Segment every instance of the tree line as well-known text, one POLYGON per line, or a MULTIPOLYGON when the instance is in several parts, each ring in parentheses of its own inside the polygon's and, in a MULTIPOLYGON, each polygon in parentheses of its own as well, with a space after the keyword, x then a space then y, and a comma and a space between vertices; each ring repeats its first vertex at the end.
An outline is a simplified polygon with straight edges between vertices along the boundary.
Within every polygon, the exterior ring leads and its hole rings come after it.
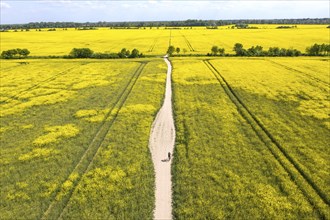
POLYGON ((126 58, 136 58, 143 57, 143 54, 138 51, 140 50, 135 49, 135 48, 131 51, 125 48, 123 48, 117 53, 106 52, 102 53, 99 52, 95 53, 91 49, 87 48, 73 48, 70 53, 69 55, 63 57, 66 58, 87 58, 106 59, 126 58))
MULTIPOLYGON (((299 56, 303 55, 312 56, 321 56, 330 55, 330 44, 315 44, 311 46, 306 48, 306 53, 304 54, 300 51, 296 49, 292 48, 288 48, 271 47, 267 50, 264 50, 262 46, 259 45, 253 46, 247 49, 245 49, 241 43, 236 43, 233 48, 233 52, 234 51, 236 56, 299 56)), ((212 46, 211 51, 211 53, 208 53, 207 56, 228 56, 230 55, 225 53, 225 49, 217 46, 212 46)))
POLYGON ((76 22, 32 22, 25 24, 1 24, 0 27, 1 30, 18 29, 29 29, 52 28, 73 28, 96 27, 184 27, 203 26, 207 27, 228 25, 243 24, 307 24, 330 24, 330 18, 305 18, 303 19, 248 19, 226 20, 204 20, 190 19, 182 21, 153 21, 131 22, 104 22, 106 21, 80 23, 76 22))
MULTIPOLYGON (((85 58, 106 59, 127 58, 138 58, 143 57, 145 56, 136 49, 135 48, 131 51, 125 48, 124 48, 120 51, 117 53, 106 52, 102 53, 92 51, 90 48, 73 48, 69 54, 64 56, 50 56, 46 57, 47 58, 68 58, 66 59, 75 58, 85 58)), ((27 58, 30 53, 31 52, 27 49, 22 49, 16 48, 18 49, 12 49, 5 51, 4 50, 1 54, 1 58, 6 59, 20 59, 27 58)), ((35 57, 38 58, 45 58, 45 57, 35 57)))
POLYGON ((16 49, 12 49, 4 51, 2 51, 1 56, 1 58, 6 59, 22 59, 27 57, 30 53, 31 52, 27 49, 22 49, 18 48, 16 49))
MULTIPOLYGON (((291 48, 287 48, 271 47, 267 50, 264 50, 262 46, 258 45, 245 49, 241 43, 236 43, 233 48, 236 56, 299 56, 303 55, 312 56, 330 56, 330 44, 316 44, 316 43, 311 46, 306 48, 306 52, 304 55, 301 51, 291 48)), ((138 58, 145 56, 135 48, 131 51, 125 48, 123 48, 117 53, 106 52, 102 53, 93 51, 89 48, 73 48, 69 54, 61 57, 49 56, 49 58, 86 58, 105 59, 128 58, 138 58)), ((16 49, 12 49, 1 52, 1 58, 6 59, 20 59, 27 58, 30 53, 29 49, 22 49, 18 48, 16 49)), ((211 53, 208 53, 207 56, 231 56, 225 53, 225 48, 221 48, 217 46, 212 46, 211 53)), ((182 50, 178 47, 175 47, 172 45, 168 47, 167 53, 171 56, 176 52, 178 56, 182 50)), ((186 55, 187 49, 183 48, 182 52, 186 55)))

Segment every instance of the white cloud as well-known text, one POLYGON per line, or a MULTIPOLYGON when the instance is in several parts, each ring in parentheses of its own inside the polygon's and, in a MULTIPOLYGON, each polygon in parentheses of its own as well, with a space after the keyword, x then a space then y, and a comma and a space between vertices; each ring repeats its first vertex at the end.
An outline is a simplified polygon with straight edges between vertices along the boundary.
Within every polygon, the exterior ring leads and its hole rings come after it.
POLYGON ((11 5, 9 3, 5 2, 0 2, 0 8, 2 9, 6 9, 11 8, 11 5))

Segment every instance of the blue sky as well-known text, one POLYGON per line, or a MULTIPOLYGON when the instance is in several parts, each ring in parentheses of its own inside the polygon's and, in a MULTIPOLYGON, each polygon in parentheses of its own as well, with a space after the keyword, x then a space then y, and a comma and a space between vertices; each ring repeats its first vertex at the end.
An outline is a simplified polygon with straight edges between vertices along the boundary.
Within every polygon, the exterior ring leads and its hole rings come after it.
POLYGON ((136 1, 107 1, 93 0, 89 1, 67 0, 45 0, 33 1, 1 0, 1 24, 7 24, 49 21, 53 22, 58 21, 90 22, 103 21, 150 21, 198 19, 263 19, 286 18, 322 18, 329 17, 329 1, 325 0, 299 1, 300 0, 282 1, 250 1, 244 0, 238 1, 234 0, 220 1, 209 1, 205 0, 195 1, 154 0, 136 1))

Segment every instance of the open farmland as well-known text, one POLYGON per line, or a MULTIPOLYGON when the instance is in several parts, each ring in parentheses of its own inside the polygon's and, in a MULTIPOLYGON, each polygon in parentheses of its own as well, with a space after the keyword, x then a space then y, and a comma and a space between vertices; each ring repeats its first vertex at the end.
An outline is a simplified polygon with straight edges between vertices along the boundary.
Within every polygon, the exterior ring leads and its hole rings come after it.
POLYGON ((151 218, 154 205, 153 183, 154 184, 153 168, 148 147, 148 143, 151 124, 163 98, 166 67, 162 60, 145 59, 132 61, 116 61, 96 62, 92 60, 29 60, 29 64, 20 64, 16 61, 1 61, 1 94, 2 98, 1 111, 1 218, 8 219, 38 219, 42 218, 53 219, 58 217, 69 218, 87 218, 105 216, 124 219, 136 217, 142 219, 151 218))
POLYGON ((329 218, 329 141, 329 59, 311 58, 285 59, 267 58, 259 59, 225 58, 221 59, 197 58, 175 58, 173 62, 174 101, 177 131, 176 148, 176 156, 174 160, 174 217, 188 219, 192 218, 201 219, 207 216, 211 219, 228 219, 273 218, 316 219, 321 217, 329 218))
MULTIPOLYGON (((201 27, 175 29, 153 28, 140 29, 56 30, 1 32, 1 51, 16 48, 29 48, 32 58, 8 60, 1 59, 0 89, 0 136, 1 140, 0 157, 0 219, 152 219, 155 206, 155 175, 151 153, 148 147, 152 124, 164 98, 167 67, 160 55, 164 55, 170 44, 182 48, 180 53, 192 56, 170 58, 173 66, 172 81, 173 99, 176 133, 171 130, 165 131, 176 137, 174 152, 171 162, 172 172, 168 179, 172 179, 173 215, 174 219, 330 219, 329 202, 330 198, 329 101, 330 57, 240 57, 232 56, 234 44, 240 42, 247 48, 253 46, 294 48, 303 51, 313 43, 324 44, 329 42, 329 29, 324 25, 300 25, 291 29, 276 29, 277 25, 252 25, 259 29, 233 29, 229 26, 223 26, 218 29, 208 29, 201 27), (131 49, 136 48, 148 57, 133 59, 44 59, 52 55, 59 56, 68 55, 73 48, 89 48, 96 52, 117 52, 124 48, 131 49), (225 48, 228 57, 205 56, 214 45, 225 48)), ((163 133, 159 131, 159 140, 168 147, 163 133)), ((158 126, 165 127, 166 116, 158 126)))
POLYGON ((86 47, 98 52, 117 52, 124 48, 136 48, 146 55, 163 55, 170 43, 176 47, 180 47, 183 54, 183 49, 187 50, 186 54, 206 54, 210 52, 211 47, 215 45, 225 48, 226 53, 233 53, 232 49, 234 44, 238 42, 243 44, 247 48, 256 45, 260 45, 267 49, 274 46, 287 48, 291 47, 305 52, 306 47, 316 43, 320 44, 329 42, 329 30, 326 25, 297 25, 297 28, 291 29, 276 29, 277 25, 250 25, 259 27, 259 29, 231 29, 230 26, 224 26, 217 29, 205 29, 205 27, 195 27, 191 29, 175 29, 171 30, 162 28, 128 30, 120 29, 119 30, 102 28, 95 30, 80 30, 70 29, 66 30, 58 29, 55 31, 47 31, 47 29, 43 29, 39 32, 32 29, 27 32, 1 32, 1 51, 16 48, 28 48, 31 52, 31 56, 45 56, 54 55, 61 56, 69 54, 72 48, 79 48, 86 47))

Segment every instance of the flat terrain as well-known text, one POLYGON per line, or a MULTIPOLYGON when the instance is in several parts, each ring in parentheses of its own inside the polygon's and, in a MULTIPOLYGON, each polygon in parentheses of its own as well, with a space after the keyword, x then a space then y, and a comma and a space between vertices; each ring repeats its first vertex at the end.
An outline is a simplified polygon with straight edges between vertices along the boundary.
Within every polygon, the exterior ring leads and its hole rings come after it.
MULTIPOLYGON (((97 52, 117 52, 123 48, 131 49, 136 48, 151 58, 102 60, 94 59, 46 59, 0 60, 0 141, 0 211, 2 219, 152 219, 154 215, 156 194, 156 179, 150 135, 154 119, 174 130, 172 123, 163 118, 158 121, 156 117, 164 101, 166 91, 166 78, 167 66, 162 57, 170 43, 188 54, 207 54, 213 45, 225 48, 227 53, 233 53, 232 48, 235 43, 242 43, 245 48, 252 46, 296 48, 304 52, 307 45, 329 43, 329 29, 324 25, 299 25, 293 29, 276 29, 277 25, 256 25, 259 29, 231 29, 230 25, 214 30, 203 28, 118 30, 104 29, 81 31, 75 29, 48 31, 1 32, 1 49, 28 48, 33 56, 66 55, 74 48, 88 47, 97 52)), ((174 126, 176 134, 173 158, 165 169, 172 174, 172 189, 168 189, 164 196, 172 199, 172 214, 174 219, 330 219, 329 155, 330 129, 329 99, 330 57, 288 57, 282 58, 260 57, 199 57, 170 58, 173 69, 171 78, 172 100, 166 99, 166 115, 170 115, 169 103, 173 105, 174 126)), ((171 147, 173 136, 169 139, 163 139, 168 133, 155 129, 159 139, 154 147, 171 147)), ((167 148, 156 152, 156 158, 166 159, 167 148)))
POLYGON ((174 171, 174 216, 178 218, 194 218, 201 219, 205 216, 215 219, 262 218, 266 215, 270 218, 302 218, 311 219, 329 216, 329 208, 328 204, 330 191, 329 186, 329 133, 329 59, 313 58, 260 58, 229 58, 217 59, 201 58, 197 59, 187 58, 173 60, 174 103, 177 131, 174 171))
MULTIPOLYGON (((175 122, 177 132, 172 171, 173 177, 173 213, 176 218, 202 218, 207 215, 211 218, 275 217, 317 219, 328 215, 329 207, 326 203, 329 199, 329 123, 329 59, 321 58, 202 58, 173 58, 173 95, 175 122)), ((29 60, 27 65, 16 61, 1 61, 1 210, 3 219, 20 218, 89 218, 109 216, 109 218, 152 218, 154 207, 154 169, 148 145, 151 126, 163 100, 165 89, 166 65, 161 58, 133 60, 29 60)))
POLYGON ((0 211, 3 219, 14 219, 18 218, 37 219, 42 217, 46 219, 63 218, 100 218, 106 216, 117 219, 137 218, 146 219, 153 217, 154 201, 154 170, 148 146, 151 125, 163 99, 167 67, 163 60, 159 59, 95 62, 95 60, 30 60, 28 64, 19 64, 15 61, 1 61, 2 68, 1 79, 1 155, 0 166, 1 202, 0 211))
POLYGON ((181 54, 185 48, 188 54, 206 54, 210 52, 211 47, 215 45, 225 48, 226 53, 233 53, 232 49, 235 43, 241 43, 247 48, 257 45, 261 45, 266 49, 273 47, 295 48, 304 52, 307 47, 315 43, 321 44, 329 42, 329 30, 326 25, 297 25, 297 28, 291 29, 276 29, 277 25, 249 25, 259 27, 259 29, 231 29, 230 26, 224 26, 215 30, 207 29, 204 27, 194 27, 191 29, 175 29, 171 30, 162 28, 127 30, 121 29, 117 30, 106 28, 101 28, 97 30, 77 30, 73 29, 52 31, 45 29, 39 32, 32 29, 27 32, 1 32, 1 51, 16 48, 26 48, 30 50, 32 56, 65 55, 69 54, 72 48, 82 48, 86 47, 98 52, 117 52, 124 48, 131 49, 136 48, 146 55, 164 55, 170 42, 173 46, 181 48, 181 54))

